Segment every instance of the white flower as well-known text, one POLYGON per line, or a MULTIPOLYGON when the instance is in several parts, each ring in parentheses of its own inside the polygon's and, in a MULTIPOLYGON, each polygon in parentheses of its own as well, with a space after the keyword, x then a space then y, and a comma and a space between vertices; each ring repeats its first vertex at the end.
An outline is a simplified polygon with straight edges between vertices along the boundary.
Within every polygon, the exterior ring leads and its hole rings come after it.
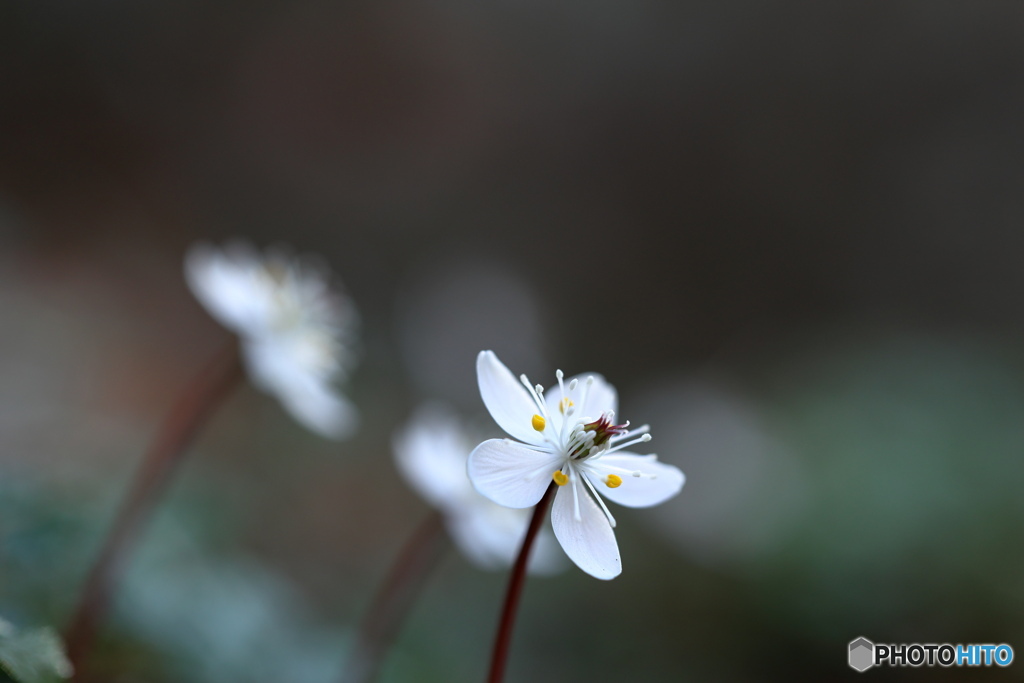
POLYGON ((522 443, 506 439, 485 440, 469 455, 468 474, 477 490, 495 502, 513 508, 526 508, 538 504, 552 480, 558 485, 551 512, 554 534, 569 557, 584 571, 600 579, 611 579, 621 573, 621 563, 614 533, 615 520, 602 499, 602 495, 617 503, 634 508, 657 505, 678 493, 686 479, 677 467, 657 462, 656 456, 627 453, 621 449, 650 440, 647 425, 630 430, 627 423, 616 426, 613 421, 617 405, 616 390, 599 375, 587 374, 565 381, 560 369, 556 374, 559 383, 546 394, 540 385, 532 386, 524 374, 519 382, 492 351, 482 351, 477 358, 478 383, 484 403, 499 426, 522 443))
MULTIPOLYGON (((399 470, 410 485, 429 503, 443 513, 446 526, 454 542, 469 560, 483 569, 501 569, 509 567, 516 558, 530 519, 529 511, 500 506, 481 495, 475 490, 466 473, 466 461, 473 444, 460 422, 451 412, 435 404, 419 408, 408 424, 394 437, 393 448, 399 470)), ((550 530, 542 529, 531 554, 529 568, 531 572, 547 574, 561 570, 564 563, 550 530)))
POLYGON ((359 319, 349 299, 334 286, 326 268, 309 258, 299 258, 280 250, 268 250, 262 254, 246 243, 234 242, 221 249, 203 243, 192 247, 186 257, 185 275, 192 292, 213 317, 240 337, 243 357, 250 376, 259 388, 276 396, 293 416, 306 427, 326 437, 340 439, 350 435, 357 424, 356 409, 333 385, 346 376, 353 361, 353 335, 359 319))

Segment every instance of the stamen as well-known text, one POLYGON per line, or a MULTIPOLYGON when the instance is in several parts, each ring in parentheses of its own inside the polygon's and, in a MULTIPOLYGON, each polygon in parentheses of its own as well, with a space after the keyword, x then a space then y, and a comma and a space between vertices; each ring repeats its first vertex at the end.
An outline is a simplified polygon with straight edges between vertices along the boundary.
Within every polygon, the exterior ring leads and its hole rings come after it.
POLYGON ((606 517, 609 523, 612 528, 616 527, 616 521, 608 509, 601 496, 599 495, 587 476, 583 475, 582 478, 590 490, 606 517))
POLYGON ((546 424, 545 418, 540 415, 535 414, 532 418, 531 424, 534 429, 539 432, 543 432, 545 428, 546 424))
POLYGON ((652 437, 648 432, 639 437, 630 441, 616 445, 605 452, 605 454, 608 454, 616 452, 635 444, 643 442, 647 442, 651 441, 652 437))
POLYGON ((583 393, 581 399, 581 405, 586 407, 589 391, 594 382, 594 376, 587 376, 586 382, 583 393))
MULTIPOLYGON (((574 457, 590 447, 594 438, 594 433, 585 431, 582 424, 578 424, 573 427, 567 446, 566 451, 570 456, 574 457)), ((568 421, 567 419, 563 424, 563 431, 568 421)))
POLYGON ((560 408, 564 414, 566 409, 562 407, 562 403, 567 401, 565 388, 563 380, 564 374, 559 368, 556 372, 556 376, 563 399, 560 403, 560 408))
POLYGON ((559 486, 563 486, 568 483, 569 479, 562 471, 556 470, 552 475, 553 481, 559 486))
POLYGON ((565 399, 563 399, 559 405, 560 410, 563 414, 561 427, 559 430, 559 440, 563 443, 565 443, 565 432, 569 425, 570 421, 568 418, 572 416, 574 412, 574 408, 570 405, 567 413, 563 406, 565 399))
POLYGON ((571 399, 564 397, 559 403, 559 410, 563 415, 575 405, 571 399))
POLYGON ((573 378, 569 384, 569 388, 568 390, 569 392, 573 392, 576 388, 578 384, 578 380, 579 379, 573 378))
MULTIPOLYGON (((600 466, 602 471, 609 472, 615 472, 620 473, 621 476, 629 476, 637 478, 657 479, 657 474, 652 474, 644 473, 638 470, 630 470, 625 468, 612 465, 602 462, 600 466)), ((604 457, 605 453, 602 453, 598 458, 604 457)), ((616 475, 610 474, 606 476, 611 477, 616 475)))
MULTIPOLYGON (((624 439, 631 438, 637 435, 649 432, 650 430, 650 425, 646 424, 641 426, 614 436, 609 440, 613 444, 624 439)), ((625 427, 629 425, 628 421, 623 426, 625 427)))
POLYGON ((619 487, 622 483, 622 478, 614 474, 610 474, 605 478, 604 483, 610 488, 615 488, 619 487))
POLYGON ((538 393, 539 385, 536 387, 530 383, 526 375, 520 375, 520 380, 527 389, 530 395, 539 409, 542 416, 548 417, 545 403, 538 393))
POLYGON ((565 434, 569 420, 563 417, 561 427, 559 431, 559 441, 566 445, 566 453, 571 454, 575 448, 574 444, 576 437, 575 427, 571 432, 567 443, 565 434))

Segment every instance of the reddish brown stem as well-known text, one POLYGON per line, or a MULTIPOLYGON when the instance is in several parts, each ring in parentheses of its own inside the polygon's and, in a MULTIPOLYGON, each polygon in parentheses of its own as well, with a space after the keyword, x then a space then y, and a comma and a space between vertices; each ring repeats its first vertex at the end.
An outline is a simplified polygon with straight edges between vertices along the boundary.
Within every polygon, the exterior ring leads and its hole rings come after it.
POLYGON ((443 518, 440 512, 434 511, 416 529, 401 549, 387 577, 373 598, 359 629, 343 677, 344 683, 366 683, 375 679, 385 654, 399 631, 421 588, 444 548, 443 518))
POLYGON ((526 572, 530 554, 534 541, 538 533, 556 487, 552 482, 535 508, 518 556, 512 571, 495 642, 488 679, 488 683, 501 683, 506 666, 514 624, 520 598, 525 582, 526 572))
POLYGON ((191 440, 243 375, 237 344, 233 342, 229 348, 215 357, 191 383, 167 416, 145 456, 85 582, 77 608, 66 632, 65 639, 68 657, 75 669, 75 680, 84 680, 84 662, 94 642, 98 625, 107 611, 115 586, 132 547, 152 513, 191 440))

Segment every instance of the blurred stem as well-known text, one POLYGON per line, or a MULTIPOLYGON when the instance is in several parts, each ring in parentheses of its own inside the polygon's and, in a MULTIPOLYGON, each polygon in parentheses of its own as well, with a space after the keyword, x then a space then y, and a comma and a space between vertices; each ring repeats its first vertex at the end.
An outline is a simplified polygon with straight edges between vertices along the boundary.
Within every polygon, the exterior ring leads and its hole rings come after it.
POLYGON ((397 635, 431 570, 439 559, 446 544, 442 514, 435 510, 419 525, 402 547, 387 577, 374 596, 357 634, 342 680, 346 683, 366 683, 375 679, 385 654, 397 635))
POLYGON ((75 669, 74 680, 84 680, 84 662, 95 640, 97 628, 106 613, 118 579, 132 547, 149 518, 193 438, 243 376, 238 344, 233 340, 230 346, 216 356, 199 374, 186 389, 165 419, 145 456, 84 584, 76 611, 65 634, 65 641, 68 657, 75 669))
POLYGON ((488 683, 502 683, 507 662, 513 628, 520 598, 525 582, 526 572, 531 550, 557 485, 552 482, 535 508, 515 564, 512 571, 495 642, 488 679, 488 683))

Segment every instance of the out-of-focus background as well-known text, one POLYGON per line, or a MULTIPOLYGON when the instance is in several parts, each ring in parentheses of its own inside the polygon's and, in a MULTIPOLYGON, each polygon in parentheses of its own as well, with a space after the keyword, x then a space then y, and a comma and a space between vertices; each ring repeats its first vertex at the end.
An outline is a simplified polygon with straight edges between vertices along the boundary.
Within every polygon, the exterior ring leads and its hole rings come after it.
MULTIPOLYGON (((363 314, 363 359, 346 390, 364 417, 359 435, 340 445, 307 433, 270 398, 247 385, 233 395, 203 432, 133 560, 92 662, 96 673, 114 682, 335 681, 370 592, 428 509, 396 474, 390 438, 423 400, 441 400, 486 425, 474 378, 475 352, 490 347, 514 370, 549 384, 554 370, 602 372, 621 392, 621 417, 653 425, 653 450, 689 475, 679 498, 653 510, 616 510, 624 573, 608 584, 575 570, 528 582, 508 678, 534 681, 847 680, 847 642, 1024 643, 1024 162, 1024 5, 1004 2, 579 2, 574 0, 395 3, 112 1, 88 3, 6 2, 0 17, 0 616, 20 626, 64 625, 96 547, 157 424, 190 379, 230 337, 197 304, 182 280, 182 254, 196 240, 248 239, 324 255, 363 314)), ((483 678, 506 574, 481 572, 452 550, 432 576, 385 666, 382 681, 475 681, 483 678)), ((873 670, 875 678, 953 679, 961 670, 873 670)), ((997 681, 1019 676, 1018 664, 977 673, 997 681)))

